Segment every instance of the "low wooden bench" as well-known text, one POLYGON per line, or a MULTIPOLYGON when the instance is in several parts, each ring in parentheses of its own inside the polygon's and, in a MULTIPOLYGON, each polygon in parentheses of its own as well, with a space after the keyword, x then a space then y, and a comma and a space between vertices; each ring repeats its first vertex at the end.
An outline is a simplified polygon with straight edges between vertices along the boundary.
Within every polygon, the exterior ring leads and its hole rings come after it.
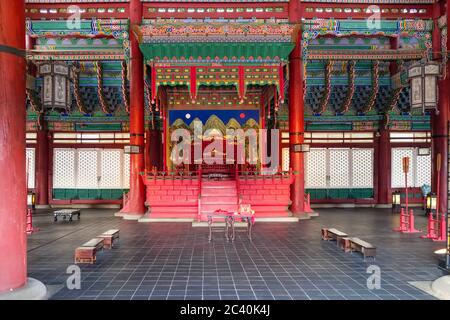
POLYGON ((75 253, 75 264, 82 263, 87 263, 94 264, 96 261, 96 253, 101 250, 103 249, 104 243, 104 239, 102 238, 95 238, 85 243, 80 247, 76 248, 75 253))
POLYGON ((331 229, 326 228, 322 228, 322 239, 325 240, 329 241, 332 240, 337 241, 337 245, 341 244, 340 243, 342 238, 348 237, 349 236, 345 233, 334 228, 329 228, 331 229))
POLYGON ((69 218, 69 222, 72 222, 73 218, 73 216, 77 215, 78 220, 80 220, 80 216, 81 214, 80 210, 74 209, 64 209, 60 210, 54 211, 54 222, 56 222, 58 221, 58 217, 62 216, 64 221, 65 220, 68 218, 69 218))
POLYGON ((351 252, 351 248, 350 237, 342 237, 338 243, 338 246, 347 253, 347 252, 351 252))
POLYGON ((115 240, 119 239, 119 231, 121 230, 115 229, 111 229, 98 236, 99 238, 103 238, 104 240, 104 248, 107 249, 111 249, 115 240))
POLYGON ((350 250, 351 252, 355 251, 360 252, 362 253, 364 257, 364 262, 366 258, 367 257, 372 257, 375 261, 376 251, 376 247, 369 243, 358 238, 349 238, 350 250))

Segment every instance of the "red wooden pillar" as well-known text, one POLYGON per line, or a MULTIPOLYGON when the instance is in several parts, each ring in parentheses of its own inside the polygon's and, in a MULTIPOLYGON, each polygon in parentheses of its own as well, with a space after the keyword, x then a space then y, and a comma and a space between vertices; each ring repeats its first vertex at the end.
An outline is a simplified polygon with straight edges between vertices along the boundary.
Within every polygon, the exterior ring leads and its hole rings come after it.
POLYGON ((48 195, 49 157, 49 151, 48 132, 44 123, 43 122, 43 127, 38 129, 37 135, 36 156, 36 181, 35 185, 36 197, 36 204, 42 206, 48 206, 48 195))
MULTIPOLYGON (((130 144, 140 146, 140 153, 131 155, 130 185, 129 200, 126 206, 124 207, 119 215, 131 220, 140 218, 145 212, 145 187, 140 173, 145 171, 144 151, 145 150, 144 135, 144 80, 143 57, 139 47, 139 43, 137 38, 132 31, 130 34, 130 47, 131 51, 130 68, 130 144)), ((143 9, 142 4, 140 0, 130 0, 130 21, 131 27, 141 24, 143 9)))
MULTIPOLYGON (((42 116, 39 117, 40 125, 37 132, 37 140, 35 153, 36 157, 35 166, 35 182, 36 204, 40 206, 48 206, 48 185, 49 173, 48 169, 49 153, 48 133, 46 125, 42 116)), ((28 35, 26 37, 26 51, 34 50, 36 39, 28 35)), ((27 73, 35 78, 37 71, 36 66, 29 60, 27 68, 27 73)))
MULTIPOLYGON (((391 203, 391 153, 390 134, 388 128, 386 128, 382 120, 380 124, 379 135, 377 142, 378 144, 376 149, 377 151, 375 158, 376 164, 375 177, 375 181, 377 181, 377 204, 384 205, 391 203)), ((390 46, 394 51, 399 49, 399 37, 390 37, 390 46)), ((391 62, 389 67, 391 76, 398 72, 398 66, 396 61, 391 62)))
MULTIPOLYGON (((293 185, 291 187, 291 212, 295 215, 304 215, 304 155, 300 152, 294 152, 293 147, 296 145, 303 144, 304 140, 304 107, 303 69, 303 65, 301 57, 301 33, 300 33, 294 49, 290 55, 289 68, 289 128, 290 144, 291 148, 290 153, 290 164, 295 176, 293 185)), ((301 9, 301 3, 297 0, 290 0, 289 5, 289 21, 292 23, 300 23, 301 9)))
POLYGON ((25 131, 26 119, 25 104, 26 98, 25 94, 26 86, 25 76, 26 72, 26 63, 24 58, 25 40, 25 14, 24 1, 0 1, 0 114, 0 167, 2 171, 0 182, 0 251, 4 256, 0 260, 0 292, 18 288, 24 286, 27 279, 26 238, 25 227, 27 190, 26 189, 25 131))
POLYGON ((378 139, 378 147, 377 145, 378 154, 376 157, 375 161, 377 161, 377 168, 376 172, 378 181, 378 197, 377 204, 389 204, 391 201, 391 196, 390 192, 391 188, 391 148, 389 130, 385 128, 383 122, 380 125, 380 135, 378 139))
MULTIPOLYGON (((431 118, 432 134, 432 189, 435 193, 437 190, 437 182, 438 172, 436 164, 438 154, 441 154, 440 182, 438 199, 439 197, 439 212, 443 213, 447 213, 447 193, 448 189, 447 185, 448 161, 448 132, 449 110, 449 101, 450 87, 449 68, 447 62, 447 77, 443 80, 439 82, 439 115, 432 114, 431 118)), ((432 38, 437 40, 433 42, 433 52, 438 52, 441 50, 440 41, 441 37, 440 36, 439 29, 436 27, 432 38)), ((440 15, 440 11, 436 3, 434 15, 436 20, 440 15)), ((447 5, 447 26, 450 22, 450 9, 447 5)), ((448 47, 450 44, 447 38, 447 45, 448 47)), ((442 58, 440 56, 435 56, 435 58, 442 58)))

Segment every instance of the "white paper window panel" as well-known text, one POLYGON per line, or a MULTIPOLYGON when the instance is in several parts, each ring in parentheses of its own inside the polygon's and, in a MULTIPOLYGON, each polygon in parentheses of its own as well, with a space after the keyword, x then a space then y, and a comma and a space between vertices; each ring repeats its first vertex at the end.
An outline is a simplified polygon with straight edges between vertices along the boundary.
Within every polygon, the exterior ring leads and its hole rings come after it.
POLYGON ((26 171, 28 178, 27 184, 28 188, 32 189, 35 188, 35 168, 36 164, 35 155, 35 148, 27 148, 26 151, 26 171))
POLYGON ((123 151, 121 150, 103 149, 100 153, 101 157, 100 162, 100 173, 101 171, 100 180, 100 188, 109 189, 122 187, 122 157, 123 151))
POLYGON ((414 148, 393 148, 391 154, 391 186, 395 188, 401 187, 405 187, 405 175, 403 171, 403 157, 410 157, 409 166, 409 170, 407 178, 408 180, 408 187, 414 187, 414 183, 413 179, 414 175, 414 157, 413 159, 414 152, 414 148))
POLYGON ((289 148, 283 148, 282 151, 282 171, 289 171, 290 161, 290 159, 289 148))
POLYGON ((78 149, 77 182, 77 188, 99 188, 99 178, 101 177, 98 169, 98 151, 89 149, 78 149))
POLYGON ((352 149, 352 186, 355 188, 373 188, 373 181, 374 149, 352 149))
POLYGON ((125 189, 129 189, 130 187, 130 164, 131 166, 130 159, 130 154, 124 154, 123 169, 123 188, 125 189))
POLYGON ((330 169, 329 173, 330 187, 333 188, 344 188, 351 187, 350 174, 349 175, 350 160, 349 156, 350 152, 350 149, 329 149, 329 153, 330 169))
MULTIPOLYGON (((426 155, 428 156, 417 156, 416 167, 416 187, 420 187, 424 185, 424 184, 429 185, 431 185, 431 155, 426 155)), ((418 151, 417 148, 416 151, 418 151)))
POLYGON ((76 156, 75 149, 63 149, 58 148, 54 149, 53 162, 53 188, 76 188, 75 169, 75 162, 76 156))
POLYGON ((311 148, 310 152, 306 153, 305 160, 305 184, 306 188, 327 188, 327 163, 326 159, 327 155, 327 149, 321 149, 311 148))
POLYGON ((54 188, 97 188, 114 189, 129 188, 129 178, 130 166, 129 155, 125 155, 122 149, 65 149, 59 148, 54 150, 54 169, 53 184, 54 188))

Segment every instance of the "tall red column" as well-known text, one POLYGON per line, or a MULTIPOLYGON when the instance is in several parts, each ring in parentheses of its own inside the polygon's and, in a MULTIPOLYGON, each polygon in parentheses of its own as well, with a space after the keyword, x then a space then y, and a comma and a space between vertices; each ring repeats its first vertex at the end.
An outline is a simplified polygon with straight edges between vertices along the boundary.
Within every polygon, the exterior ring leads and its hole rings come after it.
POLYGON ((391 188, 391 150, 389 130, 386 128, 384 128, 384 124, 380 124, 380 135, 378 139, 378 154, 376 158, 378 170, 377 169, 378 187, 378 198, 377 203, 383 205, 389 204, 391 201, 391 196, 390 192, 391 188))
MULTIPOLYGON (((378 144, 376 149, 377 151, 375 161, 377 161, 376 166, 376 172, 375 181, 377 181, 377 204, 382 205, 388 205, 391 201, 391 151, 390 136, 388 128, 386 128, 383 120, 380 124, 379 135, 377 142, 378 144)), ((390 37, 390 46, 394 51, 399 49, 399 37, 390 37)), ((396 61, 392 61, 389 67, 391 76, 396 74, 398 71, 398 66, 396 61)))
POLYGON ((36 156, 36 177, 35 182, 36 200, 36 204, 40 206, 48 206, 48 184, 49 152, 48 131, 46 130, 46 126, 42 118, 42 127, 38 129, 37 135, 36 156))
POLYGON ((26 188, 25 131, 26 119, 25 104, 26 98, 25 94, 26 86, 25 76, 26 72, 26 63, 24 58, 25 40, 25 14, 24 1, 0 1, 0 132, 0 166, 1 170, 0 187, 0 252, 4 255, 0 260, 0 292, 18 288, 24 286, 27 280, 26 237, 25 228, 26 208, 26 188))
MULTIPOLYGON (((35 171, 35 182, 36 200, 36 204, 40 206, 48 206, 48 194, 49 196, 48 185, 49 151, 48 132, 46 124, 42 116, 40 119, 40 127, 38 128, 37 135, 35 171)), ((35 39, 27 35, 26 38, 26 50, 33 50, 35 45, 35 39)), ((28 73, 32 75, 32 76, 36 76, 36 69, 34 65, 29 61, 29 68, 28 73)))
MULTIPOLYGON (((141 175, 145 168, 144 153, 145 148, 144 137, 144 82, 143 57, 139 47, 139 43, 137 38, 133 32, 130 32, 130 47, 131 51, 130 70, 130 144, 140 146, 140 153, 131 155, 130 188, 129 196, 127 204, 122 210, 120 214, 125 219, 139 219, 145 212, 145 187, 142 180, 141 175)), ((142 20, 143 8, 140 0, 130 0, 130 20, 131 28, 136 25, 140 25, 142 20)))
MULTIPOLYGON (((303 65, 301 57, 301 32, 296 42, 295 48, 290 55, 289 68, 289 126, 290 144, 291 148, 290 153, 290 164, 295 176, 293 185, 291 187, 291 212, 295 215, 304 215, 304 157, 303 153, 294 151, 293 148, 296 145, 303 144, 304 140, 304 106, 303 70, 303 65)), ((299 0, 291 0, 289 3, 289 19, 290 23, 299 23, 301 15, 301 5, 299 0)))
MULTIPOLYGON (((432 134, 432 189, 435 193, 437 190, 438 170, 436 165, 438 154, 441 154, 440 183, 439 188, 439 212, 443 213, 447 213, 447 193, 448 189, 447 185, 448 161, 448 132, 449 110, 449 99, 450 89, 449 68, 447 62, 447 77, 443 80, 439 82, 439 115, 432 114, 431 118, 432 134)), ((437 41, 433 41, 433 52, 437 53, 441 51, 440 40, 441 38, 437 24, 433 33, 433 39, 437 41)), ((434 15, 436 20, 440 15, 440 11, 437 3, 435 6, 435 10, 434 15)), ((449 9, 447 4, 447 26, 450 22, 449 9)), ((434 57, 438 59, 442 57, 438 54, 434 57)), ((447 38, 447 47, 450 45, 447 38)))

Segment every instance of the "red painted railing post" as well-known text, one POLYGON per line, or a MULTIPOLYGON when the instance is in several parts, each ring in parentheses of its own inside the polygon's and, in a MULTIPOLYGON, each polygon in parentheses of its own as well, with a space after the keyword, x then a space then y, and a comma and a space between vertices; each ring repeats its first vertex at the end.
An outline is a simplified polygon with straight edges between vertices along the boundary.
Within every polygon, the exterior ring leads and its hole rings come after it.
POLYGON ((417 233, 422 232, 422 231, 415 229, 415 227, 414 214, 412 208, 409 212, 408 219, 408 226, 404 232, 407 233, 417 233))
POLYGON ((436 224, 438 227, 436 231, 436 238, 432 240, 435 241, 447 241, 446 218, 445 220, 445 214, 441 214, 441 219, 436 221, 436 224))
POLYGON ((202 186, 202 169, 201 165, 199 165, 197 173, 198 175, 198 213, 198 217, 197 219, 199 223, 201 220, 201 208, 202 186))
POLYGON ((427 234, 420 237, 423 238, 432 239, 436 237, 434 233, 434 229, 435 229, 433 225, 435 221, 433 218, 433 214, 431 211, 428 216, 428 223, 427 230, 427 234))
POLYGON ((310 195, 311 194, 307 193, 305 195, 305 202, 304 206, 305 210, 305 213, 310 213, 314 212, 311 207, 310 195))
POLYGON ((33 227, 32 216, 32 209, 29 208, 27 211, 26 228, 26 233, 29 235, 35 232, 39 231, 39 229, 33 227))
POLYGON ((236 163, 235 170, 236 187, 237 199, 237 204, 239 207, 240 203, 240 198, 241 200, 240 191, 240 184, 239 173, 238 166, 236 163))
POLYGON ((401 207, 399 219, 400 224, 398 228, 393 229, 393 230, 398 232, 402 232, 406 230, 405 227, 405 212, 404 214, 405 209, 401 207))

